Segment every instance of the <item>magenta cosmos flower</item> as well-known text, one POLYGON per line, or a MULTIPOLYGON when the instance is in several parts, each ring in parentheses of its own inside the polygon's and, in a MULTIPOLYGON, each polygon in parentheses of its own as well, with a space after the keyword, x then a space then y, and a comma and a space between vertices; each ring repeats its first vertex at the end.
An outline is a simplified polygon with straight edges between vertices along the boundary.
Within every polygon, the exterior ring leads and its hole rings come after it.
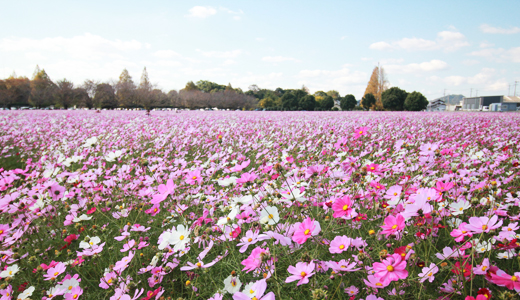
POLYGON ((312 262, 308 263, 302 262, 298 262, 295 267, 289 265, 288 272, 292 274, 292 275, 287 278, 285 282, 287 283, 292 282, 298 280, 297 286, 308 283, 309 279, 308 278, 312 276, 314 273, 315 268, 315 264, 312 262))
MULTIPOLYGON (((158 190, 159 190, 159 194, 154 195, 152 200, 151 203, 153 204, 157 204, 163 201, 167 198, 167 196, 171 194, 173 195, 175 188, 175 184, 174 184, 172 179, 169 179, 166 185, 163 184, 159 185, 158 190)), ((200 176, 200 171, 199 174, 200 176)))
POLYGON ((269 248, 263 249, 259 247, 256 247, 252 252, 249 257, 241 262, 241 264, 245 266, 243 270, 241 271, 247 270, 247 272, 253 271, 254 270, 261 266, 262 260, 262 255, 270 253, 269 252, 269 248))
MULTIPOLYGON (((315 220, 308 217, 308 218, 301 223, 299 225, 292 238, 293 241, 299 244, 303 244, 309 238, 318 234, 321 230, 319 223, 315 221, 315 220)), ((298 224, 296 222, 295 226, 298 224)))
POLYGON ((357 216, 357 214, 353 208, 352 207, 352 202, 349 196, 347 195, 346 195, 340 198, 339 198, 333 203, 332 208, 334 211, 333 216, 334 218, 338 218, 351 219, 357 216))
POLYGON ((491 277, 490 281, 499 286, 502 286, 507 288, 511 290, 515 289, 516 291, 520 291, 520 272, 517 272, 512 276, 508 274, 501 270, 497 270, 496 274, 491 273, 491 277))
POLYGON ((398 214, 397 217, 391 216, 391 215, 385 218, 384 223, 385 224, 380 227, 384 230, 380 233, 382 234, 386 234, 386 238, 400 230, 404 229, 405 225, 405 221, 404 217, 400 214, 398 214))
POLYGON ((380 279, 383 284, 387 284, 392 281, 397 281, 397 280, 406 278, 408 275, 408 271, 405 269, 407 264, 405 260, 402 260, 401 255, 397 254, 393 254, 384 260, 380 263, 374 263, 373 268, 375 272, 374 276, 380 279))
POLYGON ((337 236, 330 242, 329 249, 330 253, 342 253, 342 252, 347 250, 350 246, 352 241, 352 239, 346 236, 337 236))

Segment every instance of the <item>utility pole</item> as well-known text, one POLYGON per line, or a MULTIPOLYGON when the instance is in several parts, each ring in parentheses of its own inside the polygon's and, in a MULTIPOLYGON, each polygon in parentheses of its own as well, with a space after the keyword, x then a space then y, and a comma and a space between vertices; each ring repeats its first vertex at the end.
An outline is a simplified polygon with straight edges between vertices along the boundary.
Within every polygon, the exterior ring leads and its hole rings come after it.
POLYGON ((470 88, 470 97, 472 97, 472 88, 470 88))
POLYGON ((516 86, 518 82, 519 81, 515 81, 514 95, 516 98, 516 86))

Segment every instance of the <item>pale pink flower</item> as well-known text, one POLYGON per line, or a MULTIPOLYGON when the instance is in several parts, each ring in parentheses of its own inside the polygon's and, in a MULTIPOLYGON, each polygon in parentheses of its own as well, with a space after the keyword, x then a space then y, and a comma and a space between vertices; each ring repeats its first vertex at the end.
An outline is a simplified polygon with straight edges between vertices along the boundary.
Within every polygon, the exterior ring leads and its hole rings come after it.
POLYGON ((388 257, 380 263, 374 263, 373 266, 375 273, 374 275, 382 280, 382 282, 387 283, 393 281, 397 281, 397 280, 406 278, 408 276, 408 272, 406 269, 406 265, 407 265, 406 261, 402 259, 401 255, 397 254, 393 254, 388 257))
POLYGON ((297 286, 301 285, 302 284, 307 284, 309 281, 309 277, 310 277, 314 274, 315 266, 314 262, 307 263, 305 262, 298 262, 295 267, 289 265, 288 272, 292 274, 292 275, 288 277, 285 281, 287 283, 292 282, 298 280, 297 286))

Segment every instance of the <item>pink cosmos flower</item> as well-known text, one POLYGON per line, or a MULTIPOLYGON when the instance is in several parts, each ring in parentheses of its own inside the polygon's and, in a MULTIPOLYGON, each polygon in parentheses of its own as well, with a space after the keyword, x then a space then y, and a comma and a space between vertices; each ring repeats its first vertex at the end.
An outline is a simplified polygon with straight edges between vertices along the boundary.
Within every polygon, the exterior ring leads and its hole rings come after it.
POLYGON ((236 245, 241 247, 239 250, 240 253, 244 253, 250 245, 251 245, 257 242, 258 240, 259 231, 258 230, 252 231, 254 230, 248 230, 245 235, 245 236, 240 239, 241 242, 236 245))
POLYGON ((245 168, 250 164, 250 160, 248 160, 241 163, 242 164, 237 164, 233 167, 228 170, 231 172, 239 172, 243 170, 245 168))
POLYGON ((366 136, 368 133, 368 127, 360 127, 356 129, 354 133, 354 138, 356 139, 360 137, 361 136, 366 136))
POLYGON ((436 277, 432 275, 436 274, 439 270, 435 263, 431 263, 429 267, 423 267, 422 269, 422 273, 420 273, 417 275, 421 278, 420 281, 421 283, 427 280, 429 280, 430 284, 435 278, 436 277))
POLYGON ((384 221, 384 225, 382 226, 383 230, 380 234, 386 234, 386 237, 388 237, 393 234, 394 234, 398 231, 404 229, 405 225, 405 218, 400 214, 399 214, 395 217, 391 215, 386 217, 384 221))
POLYGON ((247 270, 247 272, 253 271, 254 270, 261 266, 262 260, 262 255, 269 254, 269 248, 263 249, 259 247, 256 247, 249 256, 249 257, 241 262, 241 264, 245 266, 243 270, 241 271, 247 270))
POLYGON ((383 175, 384 170, 382 169, 381 165, 373 163, 366 166, 367 167, 367 171, 373 173, 377 175, 383 175))
POLYGON ((333 218, 338 218, 351 219, 357 216, 357 214, 353 208, 352 207, 352 202, 349 196, 347 195, 346 195, 342 197, 337 199, 336 200, 332 205, 332 209, 334 210, 333 218))
POLYGON ((136 243, 134 239, 133 239, 129 241, 123 245, 123 249, 120 250, 120 252, 125 252, 130 250, 134 247, 136 243))
POLYGON ((200 170, 196 170, 188 172, 185 178, 187 183, 191 185, 198 184, 200 185, 202 182, 203 181, 202 178, 200 170))
POLYGON ((237 179, 236 182, 239 183, 253 182, 254 180, 258 178, 258 176, 256 174, 252 173, 243 173, 241 176, 241 178, 237 179))
MULTIPOLYGON (((305 220, 300 224, 299 224, 298 228, 293 235, 292 240, 297 243, 299 244, 303 244, 309 238, 318 234, 321 230, 319 223, 309 217, 305 220), (317 222, 317 227, 316 225, 317 222)), ((297 225, 298 223, 294 224, 297 225)))
POLYGON ((482 295, 477 295, 477 297, 476 298, 471 296, 466 296, 465 300, 488 300, 488 298, 486 296, 482 295))
POLYGON ((356 261, 352 262, 349 260, 341 259, 343 260, 337 261, 339 262, 331 261, 328 262, 328 266, 336 272, 351 272, 359 270, 361 268, 356 268, 357 264, 356 261))
POLYGON ((405 260, 402 260, 401 255, 397 254, 393 254, 384 260, 380 263, 374 263, 373 268, 376 273, 373 275, 381 279, 383 283, 388 283, 392 281, 397 281, 397 280, 406 278, 408 275, 408 271, 405 269, 407 264, 405 260))
POLYGON ((515 289, 515 290, 519 291, 520 289, 520 272, 515 272, 513 276, 510 275, 501 270, 497 270, 496 274, 491 273, 490 275, 491 277, 490 281, 498 285, 499 286, 503 286, 511 290, 515 289))
POLYGON ((65 300, 75 300, 79 298, 79 296, 81 296, 83 292, 83 290, 80 286, 76 286, 72 288, 69 293, 65 294, 64 297, 65 300))
POLYGON ((474 233, 480 233, 484 232, 488 233, 492 230, 498 228, 502 226, 503 221, 501 220, 498 221, 498 215, 494 215, 490 218, 484 216, 482 217, 472 217, 469 219, 469 223, 466 227, 474 233))
POLYGON ((479 275, 486 275, 490 266, 489 259, 485 257, 481 265, 477 265, 477 266, 473 268, 473 273, 479 275))
POLYGON ((123 257, 120 261, 116 262, 115 267, 112 269, 121 273, 121 272, 127 268, 129 263, 131 262, 134 256, 134 252, 132 251, 130 251, 128 256, 123 257))
POLYGON ((352 239, 346 236, 337 236, 330 242, 329 249, 330 253, 341 253, 344 251, 346 251, 351 244, 352 239))
POLYGON ((118 276, 116 272, 110 272, 106 274, 105 274, 103 278, 101 278, 101 282, 98 286, 104 289, 108 289, 114 284, 117 277, 118 276))
POLYGON ((60 262, 58 263, 57 263, 55 267, 52 267, 48 269, 46 274, 44 275, 45 279, 43 280, 53 280, 55 279, 66 270, 66 266, 64 263, 60 262))
MULTIPOLYGON (((252 298, 248 295, 242 292, 237 292, 233 295, 233 299, 236 300, 249 300, 253 299, 262 300, 275 300, 275 294, 272 292, 267 293, 269 294, 264 295, 265 291, 267 287, 267 284, 265 279, 255 282, 251 288, 251 290, 254 291, 253 298, 252 298)), ((245 291, 248 292, 250 291, 245 291)))
POLYGON ((292 275, 288 277, 285 281, 287 283, 292 282, 298 280, 297 286, 301 285, 302 284, 307 284, 309 281, 309 277, 310 277, 314 274, 315 266, 314 262, 307 263, 305 262, 298 262, 295 267, 291 266, 288 267, 288 272, 292 274, 292 275))
POLYGON ((166 185, 162 184, 158 187, 159 194, 154 195, 152 200, 151 201, 152 204, 157 204, 163 201, 167 198, 168 195, 173 195, 174 193, 175 187, 176 187, 172 179, 168 179, 166 185))
POLYGON ((367 279, 369 280, 364 279, 365 284, 369 287, 375 288, 378 289, 383 288, 389 285, 391 283, 389 282, 382 282, 381 279, 373 275, 368 275, 367 279))
POLYGON ((468 226, 468 224, 464 222, 462 222, 459 226, 458 228, 451 230, 453 231, 449 234, 453 237, 454 237, 456 242, 460 242, 463 241, 466 236, 471 237, 473 236, 473 234, 468 226))

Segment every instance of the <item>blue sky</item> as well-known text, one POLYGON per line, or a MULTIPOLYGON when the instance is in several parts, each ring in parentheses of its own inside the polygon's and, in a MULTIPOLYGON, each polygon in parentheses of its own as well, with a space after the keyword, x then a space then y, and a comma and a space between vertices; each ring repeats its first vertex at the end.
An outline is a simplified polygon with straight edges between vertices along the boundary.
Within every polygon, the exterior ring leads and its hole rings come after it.
MULTIPOLYGON (((391 86, 397 86, 408 91, 420 91, 430 99, 442 96, 446 88, 446 94, 481 95, 513 94, 514 82, 520 80, 520 1, 229 1, 22 1, 2 1, 0 19, 0 77, 7 77, 14 71, 19 75, 31 77, 37 63, 54 80, 66 78, 79 85, 86 79, 105 81, 117 79, 124 68, 128 69, 135 82, 139 81, 142 70, 146 66, 150 79, 165 91, 183 88, 187 81, 207 80, 247 90, 249 85, 256 84, 261 88, 299 88, 304 84, 312 91, 337 89, 342 96, 350 93, 361 99, 373 68, 379 63, 385 70, 391 86)), ((520 95, 520 81, 517 85, 517 95, 520 95)))

